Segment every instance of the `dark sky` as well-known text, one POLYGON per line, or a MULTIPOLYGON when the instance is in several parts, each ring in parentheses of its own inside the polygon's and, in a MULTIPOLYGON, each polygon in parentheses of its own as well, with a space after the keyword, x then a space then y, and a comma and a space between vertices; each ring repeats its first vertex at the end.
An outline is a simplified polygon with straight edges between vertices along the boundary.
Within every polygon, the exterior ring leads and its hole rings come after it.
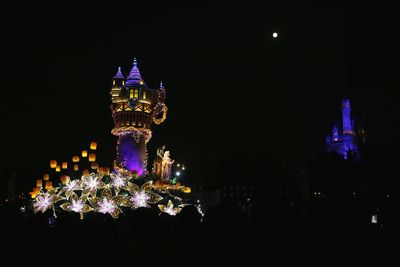
POLYGON ((127 8, 111 5, 106 9, 99 10, 68 6, 24 8, 11 8, 0 10, 1 41, 3 138, 1 144, 1 168, 24 166, 47 169, 49 159, 68 160, 92 140, 98 140, 100 163, 111 164, 115 154, 115 139, 110 133, 112 122, 109 106, 110 78, 115 74, 117 66, 121 66, 125 75, 129 72, 134 57, 137 57, 142 75, 148 85, 156 87, 162 79, 167 91, 168 117, 162 126, 153 126, 153 137, 149 145, 149 152, 154 154, 157 146, 166 143, 174 158, 203 173, 213 169, 222 155, 240 150, 250 153, 259 150, 271 153, 281 160, 288 171, 294 173, 313 155, 322 148, 325 136, 335 119, 339 119, 340 100, 345 93, 351 96, 355 114, 363 121, 369 134, 369 140, 375 147, 385 147, 395 142, 399 131, 399 107, 396 102, 399 95, 398 47, 395 8, 380 9, 375 7, 337 6, 316 3, 290 5, 236 6, 231 3, 218 5, 204 3, 195 7, 181 7, 165 6, 127 8), (279 33, 279 39, 271 38, 274 31, 279 33))

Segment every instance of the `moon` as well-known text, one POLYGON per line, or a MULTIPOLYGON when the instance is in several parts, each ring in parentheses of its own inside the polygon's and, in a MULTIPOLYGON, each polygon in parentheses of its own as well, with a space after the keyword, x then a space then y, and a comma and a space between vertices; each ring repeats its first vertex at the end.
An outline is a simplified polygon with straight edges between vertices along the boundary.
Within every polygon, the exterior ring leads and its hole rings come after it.
POLYGON ((275 31, 272 35, 273 38, 277 38, 278 37, 278 33, 276 32, 275 31))

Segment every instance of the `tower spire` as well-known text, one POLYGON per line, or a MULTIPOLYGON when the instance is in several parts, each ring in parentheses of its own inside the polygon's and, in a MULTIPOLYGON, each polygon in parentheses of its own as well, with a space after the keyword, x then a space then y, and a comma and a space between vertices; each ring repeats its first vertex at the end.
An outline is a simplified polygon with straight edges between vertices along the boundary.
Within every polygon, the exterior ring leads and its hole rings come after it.
POLYGON ((116 74, 113 78, 114 79, 124 79, 124 77, 121 71, 121 67, 118 67, 118 70, 116 74))
POLYGON ((342 102, 342 114, 343 130, 343 134, 354 134, 352 123, 351 114, 350 98, 344 98, 342 102))
POLYGON ((142 78, 138 67, 137 66, 137 61, 134 57, 133 66, 127 78, 127 85, 136 85, 141 84, 139 85, 145 84, 142 78))

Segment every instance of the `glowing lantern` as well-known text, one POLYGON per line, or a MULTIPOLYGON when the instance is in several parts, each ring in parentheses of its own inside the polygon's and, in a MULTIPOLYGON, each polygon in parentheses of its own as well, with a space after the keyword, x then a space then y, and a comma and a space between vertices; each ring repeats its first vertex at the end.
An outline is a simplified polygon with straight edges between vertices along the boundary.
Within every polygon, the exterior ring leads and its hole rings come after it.
POLYGON ((42 179, 37 179, 36 182, 36 187, 40 187, 41 188, 43 184, 42 181, 42 179))
POLYGON ((91 153, 90 155, 89 153, 89 162, 95 162, 96 160, 96 154, 91 153))
POLYGON ((36 198, 36 194, 33 192, 28 193, 30 194, 32 199, 36 198))
POLYGON ((90 149, 92 150, 96 150, 97 148, 97 143, 95 142, 91 142, 90 145, 90 149))
POLYGON ((89 174, 90 174, 88 170, 83 170, 83 172, 82 172, 84 176, 89 176, 89 174))
POLYGON ((43 180, 46 181, 50 180, 49 179, 49 174, 44 174, 43 176, 43 180))
POLYGON ((55 160, 51 160, 50 163, 50 168, 52 168, 52 169, 56 168, 57 164, 57 161, 55 160))
POLYGON ((62 166, 61 164, 62 168, 63 169, 67 169, 68 167, 68 163, 66 162, 62 162, 62 166))
POLYGON ((40 187, 36 187, 33 189, 33 193, 37 195, 40 193, 40 189, 42 189, 40 187))
POLYGON ((79 156, 73 156, 72 160, 74 163, 79 162, 80 159, 79 156))
POLYGON ((60 165, 57 165, 55 169, 56 172, 60 172, 60 168, 61 170, 60 165))
POLYGON ((101 167, 100 170, 100 172, 104 174, 105 175, 109 175, 110 173, 110 168, 108 167, 101 167))
POLYGON ((185 193, 191 193, 191 188, 189 187, 185 187, 184 192, 185 193))
POLYGON ((99 166, 98 163, 94 162, 92 163, 91 164, 91 168, 94 169, 98 169, 99 166))
POLYGON ((78 171, 79 169, 79 165, 78 164, 74 164, 74 168, 73 166, 74 170, 74 171, 78 171))
POLYGON ((87 157, 88 153, 87 154, 87 150, 82 150, 81 156, 83 157, 87 157))
POLYGON ((66 175, 62 175, 60 179, 61 179, 62 184, 67 185, 70 181, 70 177, 66 175))
POLYGON ((45 189, 48 190, 53 189, 52 182, 51 181, 47 181, 45 184, 45 189))

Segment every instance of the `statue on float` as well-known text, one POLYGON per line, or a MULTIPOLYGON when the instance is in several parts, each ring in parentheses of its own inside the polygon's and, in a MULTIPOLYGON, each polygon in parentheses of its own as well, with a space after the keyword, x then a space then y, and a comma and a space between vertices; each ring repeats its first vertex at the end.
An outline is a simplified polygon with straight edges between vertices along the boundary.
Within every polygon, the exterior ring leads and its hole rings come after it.
POLYGON ((154 160, 153 171, 154 173, 163 180, 169 180, 171 177, 171 173, 172 165, 175 161, 170 158, 170 151, 165 151, 165 145, 161 146, 163 147, 157 149, 157 157, 155 161, 154 160))

